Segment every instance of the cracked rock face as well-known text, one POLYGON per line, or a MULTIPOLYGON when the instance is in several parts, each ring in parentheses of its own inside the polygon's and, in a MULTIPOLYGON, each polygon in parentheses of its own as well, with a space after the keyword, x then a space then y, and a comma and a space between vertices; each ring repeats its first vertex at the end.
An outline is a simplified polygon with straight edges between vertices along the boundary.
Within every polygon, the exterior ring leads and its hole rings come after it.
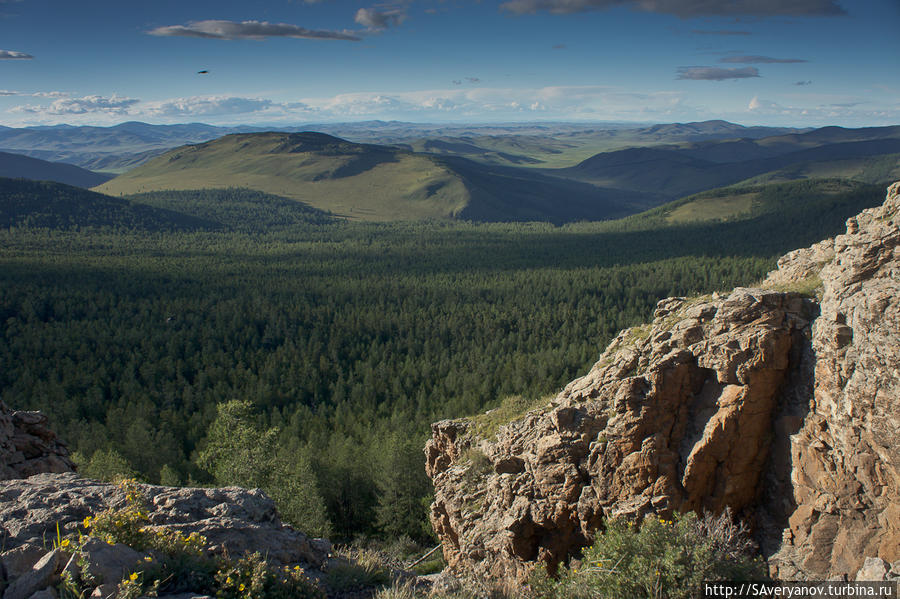
MULTIPOLYGON (((900 183, 890 186, 885 203, 848 220, 846 234, 818 244, 834 257, 820 269, 823 288, 820 317, 813 323, 812 348, 815 355, 814 396, 803 425, 791 441, 792 484, 791 497, 796 509, 790 514, 783 547, 770 561, 777 573, 789 576, 800 574, 851 573, 861 566, 866 556, 876 556, 892 563, 900 558, 900 183)), ((805 257, 796 257, 785 264, 783 269, 804 268, 805 257)))
POLYGON ((762 471, 769 457, 772 419, 794 346, 801 346, 809 307, 799 296, 758 289, 739 288, 728 296, 689 300, 674 297, 659 303, 653 324, 621 332, 587 375, 570 383, 544 411, 535 411, 506 426, 492 439, 476 439, 468 434, 466 421, 445 421, 434 425, 427 467, 437 489, 431 517, 452 566, 481 575, 525 577, 534 559, 553 567, 590 541, 603 517, 706 510, 719 511, 728 505, 737 513, 755 503, 762 471), (468 455, 483 453, 491 463, 474 476, 468 455))
POLYGON ((659 303, 652 323, 620 332, 587 375, 570 383, 548 406, 521 416, 489 438, 479 438, 469 419, 434 423, 426 450, 427 470, 436 487, 431 519, 452 569, 480 576, 504 576, 523 581, 538 560, 552 568, 590 542, 603 518, 691 511, 719 512, 727 506, 753 526, 776 576, 823 579, 837 574, 854 574, 868 555, 895 561, 900 547, 900 455, 900 407, 898 397, 900 345, 898 225, 899 184, 893 185, 882 208, 868 210, 848 222, 848 234, 784 256, 763 286, 776 289, 819 278, 825 291, 820 302, 776 290, 739 288, 727 295, 693 299, 671 298, 659 303))

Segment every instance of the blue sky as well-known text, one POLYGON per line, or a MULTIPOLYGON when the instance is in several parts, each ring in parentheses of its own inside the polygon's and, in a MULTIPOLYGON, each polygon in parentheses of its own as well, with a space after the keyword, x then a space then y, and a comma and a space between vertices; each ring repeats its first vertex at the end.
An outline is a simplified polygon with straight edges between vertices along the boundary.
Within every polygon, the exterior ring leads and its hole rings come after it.
POLYGON ((428 122, 598 121, 681 122, 721 118, 744 124, 874 126, 900 123, 900 0, 509 0, 495 3, 464 0, 412 0, 379 3, 330 0, 195 1, 45 0, 0 0, 0 125, 12 126, 66 123, 108 125, 133 119, 154 123, 287 124, 378 119, 428 122))

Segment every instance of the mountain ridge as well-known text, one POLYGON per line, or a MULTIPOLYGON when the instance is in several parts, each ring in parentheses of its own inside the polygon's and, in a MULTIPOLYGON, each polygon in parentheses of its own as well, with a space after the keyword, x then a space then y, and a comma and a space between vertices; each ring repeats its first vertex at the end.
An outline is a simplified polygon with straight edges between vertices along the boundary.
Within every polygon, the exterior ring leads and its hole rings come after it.
POLYGON ((94 189, 117 196, 148 191, 233 187, 244 187, 309 203, 312 207, 357 220, 414 220, 441 218, 499 221, 542 220, 552 222, 607 219, 632 213, 660 202, 660 195, 608 189, 539 172, 480 164, 462 157, 421 154, 394 146, 355 143, 318 132, 267 132, 232 134, 208 142, 176 148, 94 189))

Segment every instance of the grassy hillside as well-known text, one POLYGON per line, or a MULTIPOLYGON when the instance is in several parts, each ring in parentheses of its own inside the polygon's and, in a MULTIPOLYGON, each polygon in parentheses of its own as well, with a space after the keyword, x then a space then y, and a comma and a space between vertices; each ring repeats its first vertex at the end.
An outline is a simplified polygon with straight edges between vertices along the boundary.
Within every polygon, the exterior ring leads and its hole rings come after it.
POLYGON ((36 180, 52 181, 85 188, 93 187, 109 180, 110 176, 89 171, 70 164, 51 162, 17 154, 0 152, 0 177, 21 178, 36 180))
POLYGON ((230 135, 210 142, 175 149, 95 189, 120 196, 153 191, 241 187, 303 202, 310 207, 353 220, 377 221, 416 220, 457 218, 485 221, 541 221, 560 222, 613 218, 632 213, 661 202, 659 196, 603 188, 527 170, 489 166, 461 158, 416 154, 396 147, 354 143, 319 133, 271 133, 230 135))
POLYGON ((893 153, 878 156, 846 159, 801 162, 753 177, 741 182, 748 185, 790 181, 801 179, 843 178, 873 184, 882 185, 893 181, 900 180, 900 153, 893 153))
POLYGON ((222 227, 208 220, 165 209, 111 197, 76 187, 53 182, 18 179, 0 178, 0 228, 15 227, 61 229, 77 229, 89 227, 110 227, 116 229, 147 231, 163 231, 217 229, 222 227))
POLYGON ((216 140, 170 151, 96 188, 100 192, 120 195, 165 190, 241 187, 302 201, 316 208, 354 219, 371 220, 402 220, 453 216, 465 206, 468 199, 467 191, 447 170, 428 158, 384 147, 350 143, 327 135, 311 133, 264 133, 229 135, 216 140))
POLYGON ((759 243, 767 243, 776 230, 781 230, 784 226, 797 227, 797 245, 801 247, 799 222, 803 229, 833 231, 847 218, 868 207, 875 205, 883 193, 883 186, 838 178, 826 179, 821 179, 762 184, 741 184, 702 192, 660 206, 616 222, 619 226, 634 231, 705 224, 737 227, 739 222, 759 222, 759 243))

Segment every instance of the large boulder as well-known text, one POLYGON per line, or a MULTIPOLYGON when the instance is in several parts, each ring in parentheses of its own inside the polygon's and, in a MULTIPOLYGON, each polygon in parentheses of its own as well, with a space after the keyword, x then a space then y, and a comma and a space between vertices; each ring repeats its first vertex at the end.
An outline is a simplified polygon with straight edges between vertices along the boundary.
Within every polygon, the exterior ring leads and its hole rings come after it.
POLYGON ((692 511, 722 512, 726 507, 752 526, 775 576, 818 579, 855 575, 868 555, 895 562, 900 551, 900 400, 898 396, 900 353, 900 263, 898 217, 900 184, 893 185, 883 206, 848 220, 847 234, 787 255, 759 289, 738 288, 728 295, 661 300, 652 323, 620 332, 587 375, 572 382, 545 407, 521 415, 495 433, 482 434, 481 417, 435 423, 426 450, 428 473, 436 484, 431 519, 452 569, 480 576, 503 576, 523 580, 538 560, 552 569, 590 543, 603 518, 692 511), (815 288, 822 300, 808 297, 815 288))

